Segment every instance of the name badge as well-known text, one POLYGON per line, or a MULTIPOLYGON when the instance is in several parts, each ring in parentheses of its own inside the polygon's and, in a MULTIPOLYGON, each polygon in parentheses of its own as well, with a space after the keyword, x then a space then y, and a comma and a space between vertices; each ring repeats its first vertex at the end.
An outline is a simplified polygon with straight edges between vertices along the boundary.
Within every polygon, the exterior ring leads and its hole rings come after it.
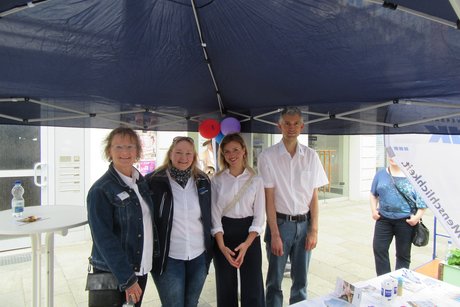
POLYGON ((117 195, 118 198, 123 201, 124 200, 128 198, 129 198, 129 194, 125 191, 122 192, 118 194, 117 195))

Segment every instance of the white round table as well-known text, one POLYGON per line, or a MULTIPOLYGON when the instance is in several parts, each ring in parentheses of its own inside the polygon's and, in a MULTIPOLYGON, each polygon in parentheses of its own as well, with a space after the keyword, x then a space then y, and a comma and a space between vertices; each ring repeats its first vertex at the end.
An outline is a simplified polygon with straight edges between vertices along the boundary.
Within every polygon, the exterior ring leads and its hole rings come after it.
POLYGON ((37 206, 25 207, 24 213, 22 218, 34 215, 42 219, 31 223, 24 223, 18 222, 21 218, 13 218, 11 210, 0 211, 0 235, 16 237, 21 236, 30 236, 32 245, 32 262, 33 286, 32 301, 34 307, 40 306, 41 300, 41 254, 44 247, 47 257, 47 283, 46 304, 50 307, 54 305, 53 296, 54 298, 54 233, 58 233, 64 236, 68 234, 68 229, 80 226, 87 224, 87 216, 86 207, 80 206, 51 205, 49 206, 37 206), (45 234, 45 245, 42 247, 41 234, 45 234))

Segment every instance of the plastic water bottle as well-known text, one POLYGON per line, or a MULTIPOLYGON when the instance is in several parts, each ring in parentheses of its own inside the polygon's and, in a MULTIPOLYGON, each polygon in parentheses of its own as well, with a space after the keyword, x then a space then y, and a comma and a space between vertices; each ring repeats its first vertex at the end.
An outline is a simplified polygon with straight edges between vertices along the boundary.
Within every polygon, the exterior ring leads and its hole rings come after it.
POLYGON ((24 192, 24 188, 22 187, 21 182, 20 180, 16 180, 11 192, 13 196, 11 203, 13 217, 20 217, 23 215, 24 207, 24 200, 23 196, 24 192))
POLYGON ((381 295, 384 301, 391 301, 393 297, 394 289, 393 280, 390 278, 386 279, 381 282, 381 295))
POLYGON ((402 277, 398 277, 397 282, 398 282, 397 291, 397 296, 402 296, 403 292, 403 279, 402 277))

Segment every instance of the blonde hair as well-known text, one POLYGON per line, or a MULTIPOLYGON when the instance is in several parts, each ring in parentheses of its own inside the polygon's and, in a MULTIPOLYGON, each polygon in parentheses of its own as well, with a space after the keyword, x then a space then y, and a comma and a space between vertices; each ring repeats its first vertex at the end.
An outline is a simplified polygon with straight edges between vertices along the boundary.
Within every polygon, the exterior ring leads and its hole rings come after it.
POLYGON ((116 135, 120 135, 122 137, 128 137, 135 143, 137 152, 136 159, 137 162, 141 157, 142 155, 142 148, 140 139, 138 135, 132 128, 126 127, 119 127, 114 129, 113 129, 104 140, 102 144, 105 144, 104 149, 104 154, 106 159, 110 162, 112 162, 112 158, 110 154, 110 150, 112 145, 113 139, 116 135))
POLYGON ((173 139, 173 141, 168 150, 162 165, 155 171, 160 171, 165 170, 169 168, 173 167, 170 157, 171 154, 175 147, 178 143, 183 141, 187 142, 191 144, 193 148, 193 155, 194 155, 192 164, 191 165, 191 170, 192 176, 196 179, 201 173, 201 175, 205 175, 205 173, 199 169, 198 164, 198 155, 195 147, 194 140, 190 137, 182 136, 178 136, 173 139))

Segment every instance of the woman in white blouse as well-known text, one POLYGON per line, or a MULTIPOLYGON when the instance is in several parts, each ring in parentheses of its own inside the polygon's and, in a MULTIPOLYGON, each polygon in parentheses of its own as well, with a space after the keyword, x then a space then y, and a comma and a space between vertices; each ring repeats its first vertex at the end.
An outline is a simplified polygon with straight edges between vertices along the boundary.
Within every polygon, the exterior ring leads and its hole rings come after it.
POLYGON ((189 137, 181 136, 174 138, 165 158, 163 165, 147 176, 147 181, 151 190, 154 210, 154 222, 158 230, 159 246, 159 254, 153 258, 153 277, 163 307, 196 307, 199 303, 199 298, 205 282, 213 252, 213 239, 211 233, 211 189, 209 179, 206 174, 198 169, 198 161, 193 139, 189 137))
POLYGON ((212 180, 212 227, 211 232, 215 237, 216 241, 214 257, 214 262, 216 278, 217 307, 227 306, 231 307, 238 306, 238 285, 237 270, 240 269, 241 291, 241 306, 254 307, 265 306, 263 281, 261 268, 262 262, 260 234, 263 230, 265 215, 265 198, 263 182, 261 177, 255 176, 255 172, 247 164, 248 151, 244 141, 239 133, 227 134, 221 141, 219 149, 219 165, 221 170, 212 180))

